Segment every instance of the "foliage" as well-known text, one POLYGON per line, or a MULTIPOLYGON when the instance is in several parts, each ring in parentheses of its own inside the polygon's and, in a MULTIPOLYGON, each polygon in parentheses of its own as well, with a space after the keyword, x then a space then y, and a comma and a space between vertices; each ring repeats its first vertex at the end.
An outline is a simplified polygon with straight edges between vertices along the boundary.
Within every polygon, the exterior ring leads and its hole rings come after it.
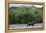
POLYGON ((9 12, 9 22, 10 22, 10 24, 28 24, 28 23, 31 23, 33 21, 34 23, 38 23, 38 22, 42 21, 42 11, 43 11, 42 8, 33 8, 33 7, 11 7, 11 8, 10 7, 8 12, 9 12), (36 21, 37 20, 37 21, 36 21), (34 21, 35 21, 35 22, 34 21))

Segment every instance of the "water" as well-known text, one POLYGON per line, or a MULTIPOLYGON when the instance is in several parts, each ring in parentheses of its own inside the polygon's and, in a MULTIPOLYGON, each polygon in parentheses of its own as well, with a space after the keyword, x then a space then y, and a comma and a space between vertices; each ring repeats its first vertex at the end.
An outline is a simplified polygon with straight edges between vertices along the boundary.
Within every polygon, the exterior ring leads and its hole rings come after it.
POLYGON ((30 28, 41 28, 42 26, 42 24, 38 23, 40 24, 34 24, 34 26, 29 26, 27 27, 28 24, 15 24, 9 25, 9 29, 19 29, 30 28))

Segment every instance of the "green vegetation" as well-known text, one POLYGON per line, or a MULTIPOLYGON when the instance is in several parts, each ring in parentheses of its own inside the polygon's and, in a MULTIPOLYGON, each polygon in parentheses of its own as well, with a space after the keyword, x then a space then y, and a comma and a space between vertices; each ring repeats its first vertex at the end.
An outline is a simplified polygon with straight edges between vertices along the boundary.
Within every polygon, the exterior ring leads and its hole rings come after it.
POLYGON ((42 20, 42 16, 43 18, 42 14, 42 10, 43 12, 42 8, 38 8, 28 7, 29 8, 25 7, 13 7, 9 8, 9 12, 8 10, 9 14, 9 24, 27 24, 32 22, 33 21, 34 22, 35 20, 35 23, 39 23, 40 22, 41 24, 42 20))

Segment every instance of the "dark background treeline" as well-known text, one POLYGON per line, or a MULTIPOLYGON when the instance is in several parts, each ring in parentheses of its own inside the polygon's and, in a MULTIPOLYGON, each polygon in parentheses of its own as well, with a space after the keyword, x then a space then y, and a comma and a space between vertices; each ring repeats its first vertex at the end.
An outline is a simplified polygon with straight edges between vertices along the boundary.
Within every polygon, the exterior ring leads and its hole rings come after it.
POLYGON ((9 13, 9 24, 27 24, 32 22, 35 23, 42 23, 43 19, 42 21, 43 17, 43 13, 41 12, 43 12, 43 8, 30 7, 11 7, 11 9, 10 7, 8 11, 9 13))

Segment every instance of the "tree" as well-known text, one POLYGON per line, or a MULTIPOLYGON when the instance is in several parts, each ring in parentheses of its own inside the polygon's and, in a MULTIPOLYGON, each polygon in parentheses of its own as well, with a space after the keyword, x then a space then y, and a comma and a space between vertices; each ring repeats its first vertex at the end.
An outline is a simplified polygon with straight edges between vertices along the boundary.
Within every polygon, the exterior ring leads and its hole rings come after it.
POLYGON ((33 21, 33 23, 38 23, 38 21, 42 21, 42 12, 43 11, 42 8, 35 8, 33 7, 33 8, 32 7, 27 8, 27 7, 11 7, 11 8, 9 8, 9 20, 10 20, 10 24, 12 23, 12 24, 28 24, 28 23, 31 23, 33 21), (36 20, 38 20, 36 21, 36 20), (34 22, 35 21, 35 22, 34 22))

